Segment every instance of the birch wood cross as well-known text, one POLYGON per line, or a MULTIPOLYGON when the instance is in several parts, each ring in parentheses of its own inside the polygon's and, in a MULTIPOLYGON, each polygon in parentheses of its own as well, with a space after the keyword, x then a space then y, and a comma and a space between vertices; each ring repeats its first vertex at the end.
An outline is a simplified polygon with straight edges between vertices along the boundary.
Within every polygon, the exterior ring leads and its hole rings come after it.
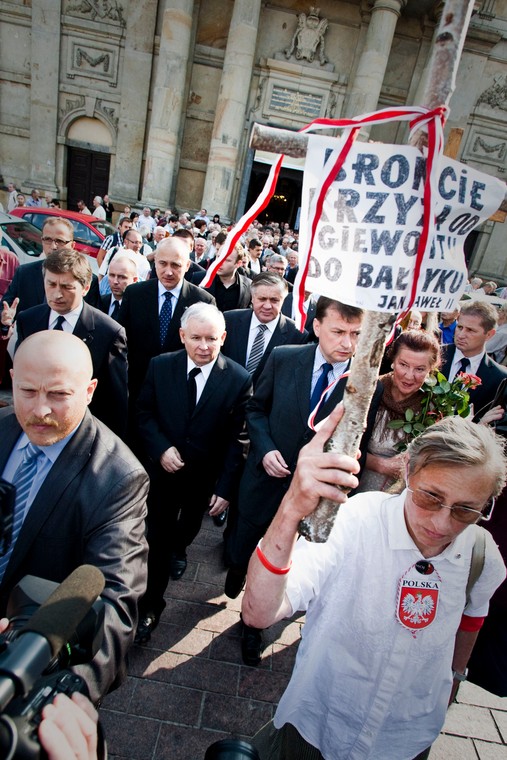
MULTIPOLYGON (((355 457, 365 425, 368 410, 376 385, 386 340, 395 320, 395 314, 370 311, 366 314, 344 395, 345 412, 341 422, 325 446, 326 451, 339 451, 355 457)), ((448 104, 455 87, 456 74, 468 26, 475 0, 446 0, 430 61, 425 91, 421 105, 429 109, 448 104)), ((297 157, 305 157, 309 137, 301 134, 254 124, 250 144, 255 149, 297 157)), ((326 542, 340 506, 323 498, 314 513, 300 522, 300 532, 306 539, 316 542, 326 542)), ((425 131, 418 131, 411 140, 410 144, 421 149, 425 147, 427 137, 425 131)))

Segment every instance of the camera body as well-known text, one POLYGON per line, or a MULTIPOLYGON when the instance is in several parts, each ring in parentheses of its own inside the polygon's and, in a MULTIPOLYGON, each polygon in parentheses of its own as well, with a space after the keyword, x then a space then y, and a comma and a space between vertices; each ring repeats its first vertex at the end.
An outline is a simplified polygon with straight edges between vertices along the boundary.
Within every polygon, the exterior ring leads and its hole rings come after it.
POLYGON ((46 704, 50 704, 59 693, 63 693, 70 697, 76 691, 88 696, 88 689, 84 679, 69 670, 63 670, 40 678, 26 697, 19 697, 10 702, 4 714, 0 715, 0 757, 6 760, 11 757, 21 760, 41 760, 47 756, 39 744, 37 733, 42 717, 42 710, 46 704))
MULTIPOLYGON (((63 693, 70 697, 76 690, 89 697, 87 684, 80 676, 68 669, 71 666, 88 662, 94 657, 102 642, 105 611, 104 601, 98 598, 75 629, 73 634, 59 653, 42 669, 37 670, 30 689, 16 689, 22 696, 15 696, 5 705, 0 717, 0 759, 5 760, 36 760, 47 758, 39 743, 37 734, 44 706, 52 702, 58 693, 63 693)), ((28 663, 22 654, 16 659, 17 643, 25 640, 24 628, 37 611, 59 587, 57 583, 32 576, 26 576, 12 589, 6 611, 10 622, 7 629, 0 637, 0 682, 12 680, 16 685, 25 683, 23 670, 28 663)))

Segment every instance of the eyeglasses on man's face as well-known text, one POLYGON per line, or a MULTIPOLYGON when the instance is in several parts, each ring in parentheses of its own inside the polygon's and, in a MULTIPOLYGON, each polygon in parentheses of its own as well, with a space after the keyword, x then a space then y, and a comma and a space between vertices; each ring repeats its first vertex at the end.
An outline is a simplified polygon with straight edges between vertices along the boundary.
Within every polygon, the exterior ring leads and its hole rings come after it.
POLYGON ((65 240, 61 238, 53 238, 49 236, 43 236, 41 239, 43 243, 50 244, 54 244, 59 247, 66 245, 74 241, 70 240, 65 240))

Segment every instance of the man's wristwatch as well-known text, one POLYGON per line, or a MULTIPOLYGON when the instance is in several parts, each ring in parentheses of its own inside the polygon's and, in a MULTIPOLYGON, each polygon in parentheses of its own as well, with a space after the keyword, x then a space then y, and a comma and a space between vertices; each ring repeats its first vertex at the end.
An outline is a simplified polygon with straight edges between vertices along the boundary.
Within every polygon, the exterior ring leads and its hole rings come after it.
POLYGON ((460 682, 466 681, 468 676, 468 668, 465 668, 464 672, 463 673, 453 670, 453 676, 454 680, 456 680, 460 682))

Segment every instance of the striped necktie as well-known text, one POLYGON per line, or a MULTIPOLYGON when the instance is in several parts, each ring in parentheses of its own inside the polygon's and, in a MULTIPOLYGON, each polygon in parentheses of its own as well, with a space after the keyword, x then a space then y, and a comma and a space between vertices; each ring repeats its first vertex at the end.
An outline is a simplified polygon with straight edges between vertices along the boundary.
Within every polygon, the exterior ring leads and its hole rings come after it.
POLYGON ((260 324, 258 327, 258 331, 251 348, 250 355, 245 369, 251 374, 253 374, 259 365, 265 349, 264 340, 265 342, 265 331, 268 329, 266 324, 260 324))
POLYGON ((43 454, 39 447, 29 443, 25 449, 24 456, 14 475, 12 482, 16 489, 11 540, 10 546, 5 555, 0 558, 0 580, 2 579, 23 523, 27 504, 34 477, 36 476, 38 460, 43 454))

